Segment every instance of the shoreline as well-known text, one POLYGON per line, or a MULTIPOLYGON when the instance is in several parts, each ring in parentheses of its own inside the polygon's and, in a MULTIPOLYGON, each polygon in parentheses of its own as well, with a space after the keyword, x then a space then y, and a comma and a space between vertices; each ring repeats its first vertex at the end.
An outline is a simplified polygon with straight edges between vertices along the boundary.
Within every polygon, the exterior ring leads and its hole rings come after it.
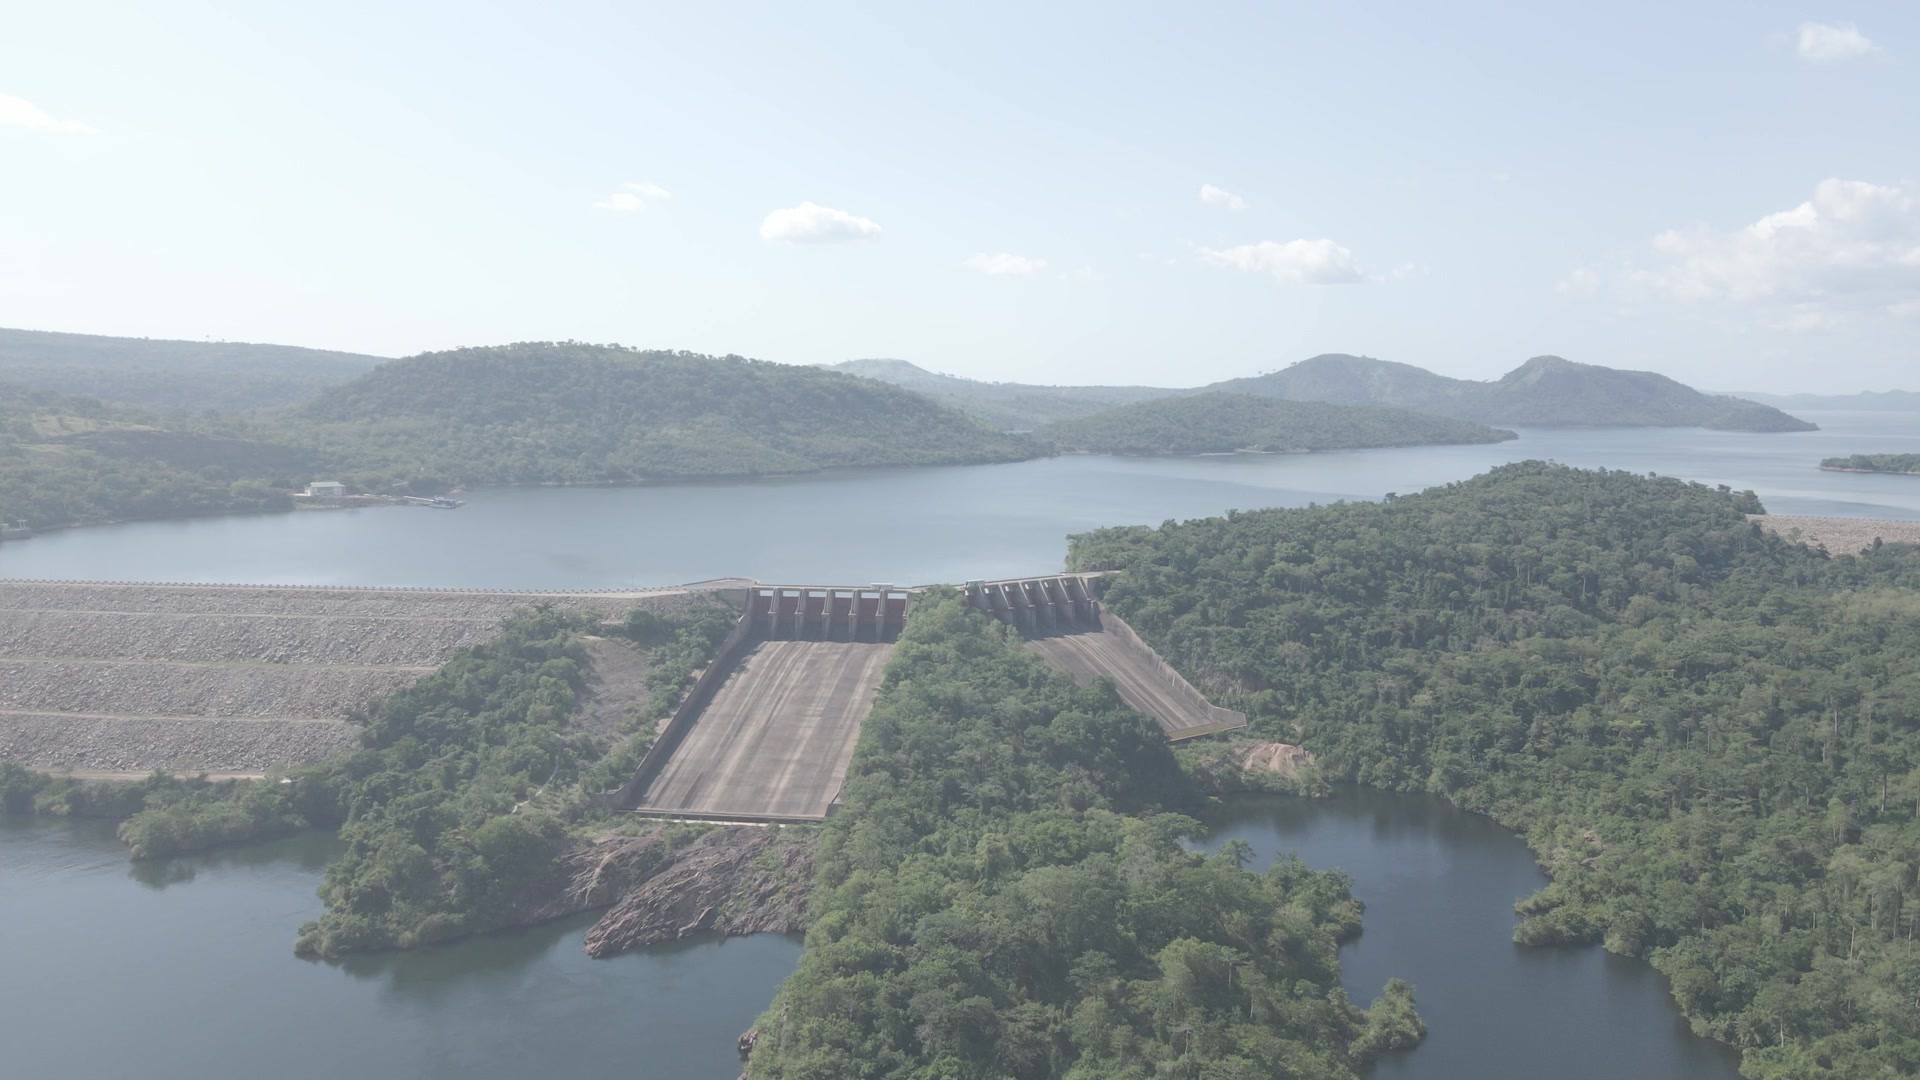
POLYGON ((1823 548, 1836 557, 1850 557, 1871 547, 1877 541, 1888 543, 1920 544, 1920 521, 1852 517, 1758 514, 1748 516, 1748 520, 1769 531, 1789 539, 1797 539, 1811 546, 1823 548))

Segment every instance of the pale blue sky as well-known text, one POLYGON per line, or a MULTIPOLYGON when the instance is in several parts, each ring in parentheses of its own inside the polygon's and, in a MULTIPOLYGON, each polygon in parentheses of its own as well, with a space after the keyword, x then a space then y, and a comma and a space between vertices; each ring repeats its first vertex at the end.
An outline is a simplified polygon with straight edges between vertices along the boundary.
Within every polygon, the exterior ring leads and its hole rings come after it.
POLYGON ((1831 390, 1920 386, 1920 11, 1915 3, 1309 4, 601 4, 116 3, 14 0, 0 19, 0 325, 81 332, 283 342, 390 354, 511 340, 570 338, 814 362, 886 355, 977 378, 1188 385, 1271 369, 1322 351, 1357 352, 1485 379, 1539 353, 1665 372, 1708 389, 1831 390))

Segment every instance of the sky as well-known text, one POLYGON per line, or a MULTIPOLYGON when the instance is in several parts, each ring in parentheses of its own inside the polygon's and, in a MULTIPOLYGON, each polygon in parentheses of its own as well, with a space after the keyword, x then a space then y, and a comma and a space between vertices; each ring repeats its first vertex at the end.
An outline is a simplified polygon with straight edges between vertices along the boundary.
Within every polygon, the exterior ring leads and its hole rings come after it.
POLYGON ((571 339, 815 363, 886 356, 981 380, 1186 386, 1273 370, 1321 352, 1358 353, 1470 378, 1494 378, 1536 354, 1665 373, 1705 389, 1791 392, 1920 387, 1920 3, 1717 3, 1032 4, 240 3, 13 0, 0 18, 0 326, 120 335, 286 343, 387 355, 515 341, 571 339))

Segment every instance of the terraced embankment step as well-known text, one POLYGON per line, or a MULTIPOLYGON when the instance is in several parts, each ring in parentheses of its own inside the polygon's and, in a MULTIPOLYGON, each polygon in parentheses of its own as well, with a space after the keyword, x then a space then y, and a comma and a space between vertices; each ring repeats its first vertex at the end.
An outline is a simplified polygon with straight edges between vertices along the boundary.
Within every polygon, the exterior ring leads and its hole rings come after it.
POLYGON ((666 613, 699 601, 702 590, 677 589, 571 592, 213 585, 0 580, 0 760, 77 773, 168 771, 248 774, 332 756, 358 746, 358 730, 348 718, 377 698, 409 685, 438 667, 461 648, 488 641, 508 614, 534 604, 551 604, 616 620, 643 604, 666 613))

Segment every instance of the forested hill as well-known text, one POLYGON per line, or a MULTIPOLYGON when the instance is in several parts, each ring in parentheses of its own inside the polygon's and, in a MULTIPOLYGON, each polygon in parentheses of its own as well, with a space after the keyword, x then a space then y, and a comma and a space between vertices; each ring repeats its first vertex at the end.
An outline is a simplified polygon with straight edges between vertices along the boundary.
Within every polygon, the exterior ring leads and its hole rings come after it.
POLYGON ((201 342, 0 329, 0 380, 27 388, 158 410, 217 410, 225 412, 292 404, 363 373, 385 360, 380 357, 278 345, 226 342, 201 342))
POLYGON ((1462 420, 1386 408, 1289 401, 1243 394, 1211 393, 1196 396, 1155 400, 1120 407, 1088 417, 1057 422, 1040 429, 1034 435, 1059 450, 1122 454, 1188 454, 1238 451, 1287 452, 1453 443, 1488 443, 1516 437, 1513 433, 1462 420))
POLYGON ((1822 461, 1820 467, 1825 470, 1840 471, 1875 472, 1906 474, 1920 474, 1920 454, 1861 454, 1852 456, 1828 458, 1822 461))
POLYGON ((1745 518, 1761 508, 1751 495, 1625 473, 1580 471, 1533 461, 1410 497, 1093 533, 1074 539, 1073 566, 1123 569, 1105 600, 1175 664, 1252 714, 1255 731, 1305 742, 1328 775, 1396 789, 1434 791, 1523 831, 1554 882, 1519 905, 1521 943, 1600 942, 1618 953, 1651 957, 1696 1030, 1742 1047, 1744 1075, 1761 1080, 1825 1080, 1920 1075, 1920 719, 1920 547, 1890 544, 1841 559, 1762 531, 1745 518))
POLYGON ((34 528, 140 518, 291 508, 285 489, 292 480, 278 479, 278 489, 261 479, 277 470, 285 477, 308 464, 302 451, 257 442, 223 430, 180 431, 168 428, 161 418, 141 411, 0 383, 0 523, 21 523, 34 528))
POLYGON ((1660 374, 1577 363, 1553 356, 1536 357, 1494 382, 1452 379, 1414 366, 1340 354, 1323 354, 1269 374, 1214 384, 1211 389, 1299 400, 1396 407, 1500 425, 1533 426, 1679 426, 1762 432, 1814 430, 1816 426, 1758 402, 1704 394, 1660 374))
POLYGON ((947 464, 1013 460, 1033 456, 1029 445, 895 386, 819 369, 681 352, 652 352, 568 342, 520 344, 423 354, 392 362, 317 398, 289 416, 291 439, 316 446, 349 477, 368 485, 396 480, 453 484, 628 481, 640 479, 790 473, 842 466, 947 464))
POLYGON ((1188 391, 1135 386, 1063 386, 986 382, 931 372, 901 359, 860 359, 832 365, 831 370, 887 382, 921 394, 973 416, 999 430, 1030 430, 1051 421, 1090 415, 1122 404, 1192 392, 1188 391))

